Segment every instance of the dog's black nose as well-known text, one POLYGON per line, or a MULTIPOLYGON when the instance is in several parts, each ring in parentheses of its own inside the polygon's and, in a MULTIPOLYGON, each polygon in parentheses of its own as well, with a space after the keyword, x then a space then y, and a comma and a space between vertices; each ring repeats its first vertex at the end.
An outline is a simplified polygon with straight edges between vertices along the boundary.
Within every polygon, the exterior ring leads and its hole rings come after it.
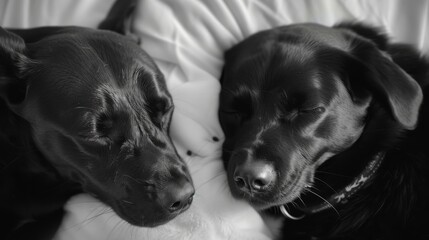
POLYGON ((274 183, 276 177, 274 169, 272 166, 263 162, 250 162, 237 166, 235 170, 233 178, 237 187, 243 191, 250 192, 256 191, 259 192, 265 191, 272 183, 274 183))
POLYGON ((168 183, 164 190, 163 199, 161 199, 165 208, 166 208, 172 213, 180 211, 188 207, 192 202, 195 191, 193 185, 188 181, 183 181, 183 183, 178 182, 174 182, 168 183))

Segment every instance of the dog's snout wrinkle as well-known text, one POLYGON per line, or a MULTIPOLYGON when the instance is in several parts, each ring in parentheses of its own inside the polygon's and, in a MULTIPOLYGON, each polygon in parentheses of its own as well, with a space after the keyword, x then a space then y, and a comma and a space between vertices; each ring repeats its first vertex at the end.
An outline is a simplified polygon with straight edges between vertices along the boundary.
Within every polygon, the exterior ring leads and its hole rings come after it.
POLYGON ((277 127, 279 126, 279 122, 277 120, 271 119, 265 119, 262 117, 260 117, 259 124, 258 123, 259 129, 257 133, 256 133, 253 141, 253 145, 259 145, 264 144, 264 136, 268 134, 268 136, 270 132, 278 130, 277 127))

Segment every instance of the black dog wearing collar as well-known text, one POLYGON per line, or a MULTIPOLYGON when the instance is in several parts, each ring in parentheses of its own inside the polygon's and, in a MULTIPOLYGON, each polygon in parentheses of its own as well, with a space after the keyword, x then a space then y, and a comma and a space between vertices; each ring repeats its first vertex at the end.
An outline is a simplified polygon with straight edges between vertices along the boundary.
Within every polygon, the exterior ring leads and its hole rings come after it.
POLYGON ((281 27, 254 34, 226 52, 220 99, 220 121, 226 137, 223 147, 229 185, 234 196, 248 200, 255 208, 272 212, 286 216, 281 239, 308 239, 312 237, 327 239, 429 239, 429 190, 429 181, 428 108, 423 100, 429 80, 429 62, 411 46, 390 43, 385 35, 378 29, 358 23, 343 23, 332 28, 314 24, 299 24, 281 27))
MULTIPOLYGON (((78 27, 47 27, 25 30, 10 30, 0 29, 0 165, 0 219, 1 239, 50 239, 60 223, 63 215, 63 205, 72 195, 82 192, 90 193, 109 206, 123 219, 131 224, 141 226, 156 226, 170 220, 188 208, 192 200, 194 189, 186 164, 178 155, 168 133, 174 106, 162 74, 151 58, 130 38, 107 30, 96 30, 78 27)), ((104 28, 109 28, 108 22, 114 22, 115 17, 109 16, 108 21, 102 24, 104 28)), ((114 14, 119 14, 119 19, 128 15, 115 8, 114 14)), ((128 10, 131 1, 119 2, 128 10)))

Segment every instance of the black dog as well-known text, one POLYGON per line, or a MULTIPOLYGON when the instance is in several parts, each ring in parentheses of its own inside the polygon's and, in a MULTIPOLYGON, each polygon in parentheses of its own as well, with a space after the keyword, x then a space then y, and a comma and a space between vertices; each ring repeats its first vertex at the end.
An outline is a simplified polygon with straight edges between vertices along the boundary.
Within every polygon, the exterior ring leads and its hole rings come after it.
POLYGON ((90 193, 112 208, 122 218, 135 226, 155 226, 167 222, 188 208, 192 200, 194 188, 185 163, 178 155, 168 134, 169 126, 174 106, 162 74, 153 61, 137 44, 126 37, 110 31, 73 27, 49 27, 24 30, 10 30, 0 29, 0 154, 0 196, 1 239, 49 239, 61 221, 64 203, 74 194, 82 192, 90 193))
POLYGON ((220 99, 220 121, 226 136, 224 144, 224 159, 230 187, 234 196, 246 199, 259 210, 271 209, 272 214, 282 212, 286 217, 282 234, 283 239, 331 238, 340 239, 429 239, 429 209, 428 182, 429 178, 428 109, 422 99, 428 90, 429 74, 429 63, 412 47, 402 44, 392 44, 379 29, 356 23, 343 23, 332 28, 313 24, 300 24, 281 27, 254 34, 226 52, 220 99))

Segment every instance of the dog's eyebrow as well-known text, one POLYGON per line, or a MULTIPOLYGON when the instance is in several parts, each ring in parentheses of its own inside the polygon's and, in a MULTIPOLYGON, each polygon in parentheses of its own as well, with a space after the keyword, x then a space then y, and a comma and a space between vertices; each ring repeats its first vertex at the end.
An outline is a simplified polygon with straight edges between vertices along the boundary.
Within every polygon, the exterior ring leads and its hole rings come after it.
POLYGON ((319 104, 314 104, 314 102, 318 102, 316 96, 309 96, 305 93, 296 93, 292 95, 288 94, 286 90, 282 90, 279 95, 277 103, 278 108, 286 110, 286 111, 301 110, 301 108, 305 108, 309 106, 315 106, 319 104))
POLYGON ((250 88, 244 85, 240 85, 238 88, 233 91, 234 94, 237 98, 242 99, 247 99, 245 100, 254 99, 258 97, 259 93, 256 89, 252 88, 250 88))
POLYGON ((160 77, 161 77, 159 72, 144 68, 137 68, 134 70, 133 77, 140 88, 145 90, 143 91, 147 94, 153 95, 161 97, 165 94, 161 85, 160 87, 160 77))
POLYGON ((258 101, 259 96, 259 92, 255 89, 253 88, 249 88, 246 86, 242 85, 233 91, 233 103, 236 108, 246 112, 249 113, 253 111, 255 107, 255 105, 258 101))
POLYGON ((289 96, 286 91, 287 90, 282 90, 280 94, 279 104, 283 107, 286 107, 288 100, 289 96))

